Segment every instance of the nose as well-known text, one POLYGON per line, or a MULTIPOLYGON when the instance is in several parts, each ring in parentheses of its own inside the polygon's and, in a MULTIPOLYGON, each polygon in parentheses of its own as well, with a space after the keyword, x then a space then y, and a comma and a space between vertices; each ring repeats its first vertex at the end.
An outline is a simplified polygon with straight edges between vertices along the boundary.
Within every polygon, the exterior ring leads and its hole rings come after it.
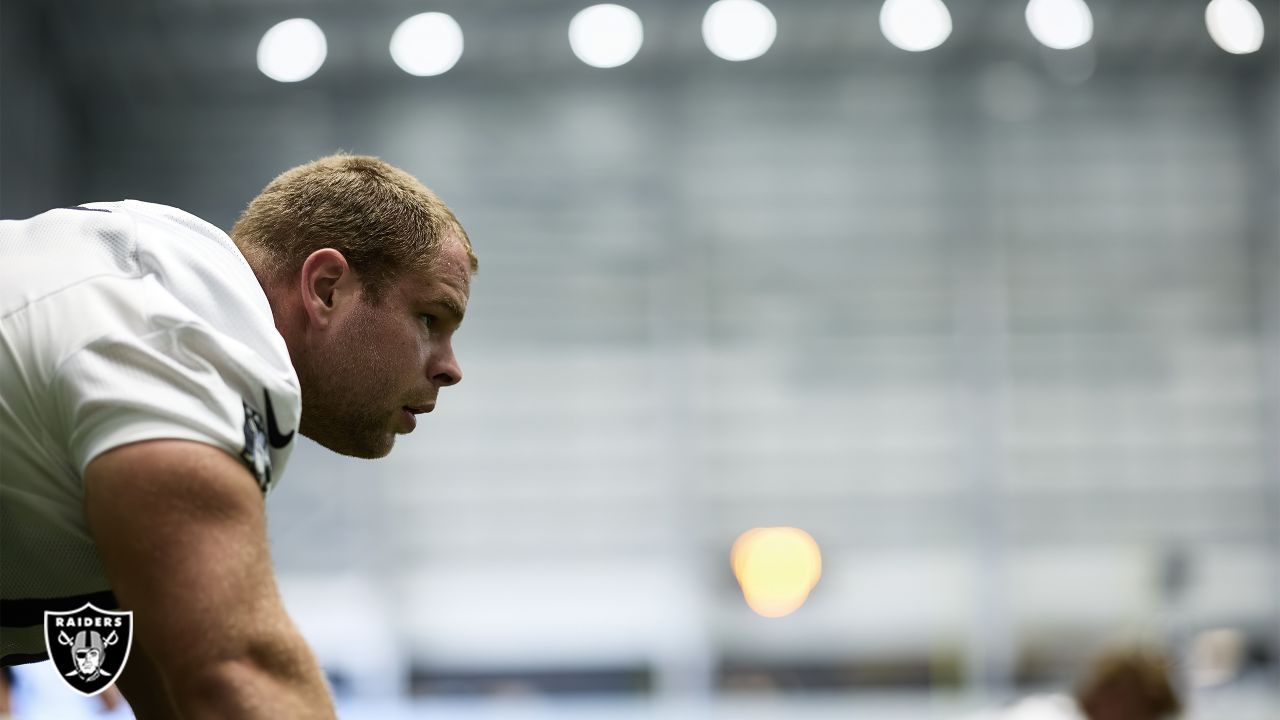
POLYGON ((438 345, 432 356, 431 364, 429 368, 429 375, 434 384, 440 387, 456 385, 462 378, 462 371, 452 348, 451 343, 446 340, 438 345))

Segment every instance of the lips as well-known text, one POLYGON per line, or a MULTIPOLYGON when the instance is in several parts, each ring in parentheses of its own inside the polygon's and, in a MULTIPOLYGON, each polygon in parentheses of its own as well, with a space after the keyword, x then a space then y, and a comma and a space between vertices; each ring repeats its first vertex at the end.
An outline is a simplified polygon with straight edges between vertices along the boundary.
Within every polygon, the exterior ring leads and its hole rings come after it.
POLYGON ((407 405, 403 406, 405 410, 407 410, 415 415, 431 412, 434 408, 434 403, 428 404, 415 406, 407 405))

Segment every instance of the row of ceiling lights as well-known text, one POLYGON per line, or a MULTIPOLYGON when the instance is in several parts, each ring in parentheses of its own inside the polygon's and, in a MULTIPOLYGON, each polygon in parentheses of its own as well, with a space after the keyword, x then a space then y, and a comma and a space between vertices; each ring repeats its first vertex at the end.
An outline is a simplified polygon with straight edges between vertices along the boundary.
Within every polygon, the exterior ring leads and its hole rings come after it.
MULTIPOLYGON (((583 9, 570 21, 568 34, 571 50, 586 64, 601 68, 619 67, 634 58, 643 43, 643 26, 636 12, 617 4, 600 4, 583 9)), ((718 0, 707 9, 702 22, 702 36, 709 51, 728 61, 745 61, 761 56, 771 47, 778 31, 773 13, 757 0, 718 0)), ((396 28, 390 42, 390 55, 402 70, 416 76, 434 76, 448 71, 461 59, 464 35, 458 23, 446 13, 430 12, 409 17, 396 28)), ((280 82, 299 82, 319 71, 327 54, 325 35, 316 23, 303 17, 280 22, 265 33, 258 47, 258 66, 265 75, 280 82)), ((952 31, 951 16, 943 0, 884 0, 878 19, 884 37, 897 48, 913 52, 929 51, 943 44, 952 31)), ((1025 12, 1028 29, 1039 42, 1052 49, 1071 49, 1091 41, 1094 19, 1085 0, 1029 0, 1025 12)), ((1225 51, 1235 54, 1253 53, 1261 48, 1264 31, 1261 15, 1249 0, 1210 0, 1205 11, 1206 26, 1212 39, 1225 51)))

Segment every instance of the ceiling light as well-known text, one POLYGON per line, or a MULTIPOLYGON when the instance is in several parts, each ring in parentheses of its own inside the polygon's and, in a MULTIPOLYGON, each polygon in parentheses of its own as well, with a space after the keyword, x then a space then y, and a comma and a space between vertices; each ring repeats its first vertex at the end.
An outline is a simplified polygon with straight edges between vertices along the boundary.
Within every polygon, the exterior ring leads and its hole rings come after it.
POLYGON ((1045 46, 1054 49, 1069 49, 1081 46, 1092 38, 1093 28, 1092 14, 1084 0, 1029 0, 1025 14, 1028 27, 1034 37, 1045 46))
POLYGON ((457 63, 463 53, 463 33, 457 22, 449 15, 437 12, 429 12, 412 16, 401 23, 393 33, 390 43, 390 53, 395 63, 404 71, 414 76, 436 76, 448 71, 457 63))
POLYGON ((941 45, 952 32, 952 20, 946 5, 940 0, 886 0, 881 9, 879 19, 881 32, 891 44, 906 51, 919 52, 933 49, 941 45))
POLYGON ((643 43, 643 28, 639 16, 629 8, 614 4, 600 4, 583 9, 573 17, 569 26, 569 39, 571 48, 576 56, 586 64, 599 68, 611 68, 621 66, 635 57, 643 43))
POLYGON ((1207 5, 1205 13, 1206 26, 1211 37, 1217 45, 1227 52, 1234 54, 1246 54, 1255 52, 1261 48, 1264 35, 1264 27, 1262 18, 1257 8, 1247 0, 1213 0, 1207 5))
POLYGON ((322 66, 327 54, 327 46, 324 34, 317 24, 310 19, 296 18, 280 22, 268 30, 263 36, 258 46, 257 61, 260 71, 271 79, 281 82, 297 82, 310 77, 322 66))
POLYGON ((776 37, 776 19, 768 8, 755 0, 719 0, 710 6, 703 19, 702 30, 704 41, 712 53, 725 60, 742 61, 753 59, 763 55, 772 45, 776 37))

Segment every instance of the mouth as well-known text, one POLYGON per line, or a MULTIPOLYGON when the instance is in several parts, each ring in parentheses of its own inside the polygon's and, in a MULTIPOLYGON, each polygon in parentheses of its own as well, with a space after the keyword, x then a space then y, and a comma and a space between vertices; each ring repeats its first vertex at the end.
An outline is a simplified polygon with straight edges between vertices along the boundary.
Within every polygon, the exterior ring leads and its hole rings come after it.
POLYGON ((407 405, 402 408, 414 415, 432 412, 435 406, 434 403, 424 405, 414 406, 407 405))

